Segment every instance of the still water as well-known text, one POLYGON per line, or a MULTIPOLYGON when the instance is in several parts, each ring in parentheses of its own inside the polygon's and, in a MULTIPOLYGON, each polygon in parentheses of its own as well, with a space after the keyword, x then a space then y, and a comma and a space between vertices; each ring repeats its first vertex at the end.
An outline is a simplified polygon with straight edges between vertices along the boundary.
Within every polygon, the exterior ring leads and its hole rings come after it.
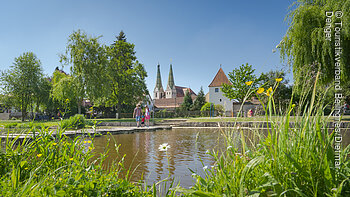
MULTIPOLYGON (((205 152, 208 150, 226 150, 225 142, 221 131, 217 128, 207 129, 209 128, 198 128, 194 129, 189 128, 173 129, 171 130, 161 130, 150 132, 141 132, 130 134, 117 134, 119 135, 96 137, 94 141, 95 150, 98 154, 104 152, 109 139, 111 139, 108 148, 110 149, 109 156, 105 163, 107 169, 114 159, 119 158, 126 154, 124 164, 126 168, 136 169, 131 179, 133 181, 138 181, 143 176, 149 185, 164 179, 168 177, 169 173, 179 182, 182 187, 188 187, 193 185, 192 173, 189 169, 202 176, 204 175, 203 169, 204 165, 209 167, 214 165, 214 160, 205 152), (158 150, 159 144, 167 143, 172 147, 168 150, 169 162, 169 167, 166 153, 158 150), (119 155, 115 149, 115 144, 120 144, 119 155)), ((349 130, 342 132, 343 140, 342 144, 344 147, 350 143, 350 135, 349 130)), ((246 139, 256 141, 252 132, 245 132, 246 139)), ((266 130, 261 133, 267 135, 266 130)), ((234 143, 239 146, 238 140, 234 143)))
MULTIPOLYGON (((225 147, 223 138, 219 129, 173 129, 171 130, 160 130, 152 132, 141 132, 130 134, 123 134, 113 135, 116 144, 120 144, 119 153, 119 157, 115 149, 114 142, 111 138, 109 146, 110 152, 105 165, 111 164, 113 159, 120 158, 125 154, 125 166, 136 170, 132 178, 133 182, 139 180, 142 175, 149 185, 164 179, 169 176, 169 170, 172 177, 179 181, 181 186, 186 187, 193 185, 190 168, 199 175, 203 175, 203 166, 210 166, 214 164, 212 158, 205 151, 214 149, 218 150, 225 147), (158 150, 159 144, 167 143, 172 147, 168 150, 169 162, 169 167, 166 153, 158 150)), ((111 136, 102 136, 94 139, 95 152, 103 152, 111 136)))

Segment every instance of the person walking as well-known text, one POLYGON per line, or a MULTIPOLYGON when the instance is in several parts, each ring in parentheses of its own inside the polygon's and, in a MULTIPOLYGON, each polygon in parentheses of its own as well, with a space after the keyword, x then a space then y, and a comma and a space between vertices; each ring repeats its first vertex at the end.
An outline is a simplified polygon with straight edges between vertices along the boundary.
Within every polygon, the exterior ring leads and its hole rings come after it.
POLYGON ((145 117, 146 121, 145 125, 148 127, 149 127, 150 115, 150 111, 148 105, 146 105, 145 110, 145 117))
POLYGON ((137 119, 136 120, 137 126, 138 127, 140 126, 140 122, 142 114, 142 110, 140 106, 140 104, 137 104, 136 108, 134 110, 133 114, 133 118, 137 119))

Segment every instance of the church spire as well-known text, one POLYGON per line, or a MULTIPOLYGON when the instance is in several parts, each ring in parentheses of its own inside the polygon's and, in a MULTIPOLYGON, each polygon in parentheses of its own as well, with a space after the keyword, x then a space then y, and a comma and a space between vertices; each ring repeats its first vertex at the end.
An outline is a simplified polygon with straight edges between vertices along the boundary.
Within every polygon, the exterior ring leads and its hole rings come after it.
POLYGON ((163 89, 161 80, 160 67, 159 62, 158 65, 157 74, 156 87, 154 87, 159 89, 157 90, 162 90, 163 89))
POLYGON ((171 89, 175 86, 174 81, 173 72, 172 68, 172 64, 170 64, 170 69, 169 73, 168 82, 167 89, 169 87, 171 89))

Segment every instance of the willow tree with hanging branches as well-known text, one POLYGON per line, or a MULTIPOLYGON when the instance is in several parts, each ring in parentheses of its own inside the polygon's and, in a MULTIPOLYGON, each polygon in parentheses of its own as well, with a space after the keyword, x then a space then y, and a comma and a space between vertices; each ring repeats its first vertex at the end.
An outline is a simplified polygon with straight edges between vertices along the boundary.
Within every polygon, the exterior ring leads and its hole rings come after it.
POLYGON ((350 0, 299 0, 290 6, 290 11, 286 18, 289 23, 289 29, 278 46, 281 51, 281 59, 293 67, 294 80, 296 85, 301 85, 305 78, 305 73, 317 73, 317 71, 321 71, 321 84, 325 86, 331 86, 334 81, 335 64, 336 60, 335 49, 335 31, 336 23, 342 22, 342 25, 340 33, 340 42, 342 49, 342 53, 340 57, 341 79, 341 83, 345 89, 350 89, 350 4, 350 0), (326 18, 326 12, 332 12, 334 13, 331 24, 331 40, 327 40, 325 34, 325 28, 327 27, 326 18), (344 15, 340 18, 335 17, 335 11, 341 11, 344 15))

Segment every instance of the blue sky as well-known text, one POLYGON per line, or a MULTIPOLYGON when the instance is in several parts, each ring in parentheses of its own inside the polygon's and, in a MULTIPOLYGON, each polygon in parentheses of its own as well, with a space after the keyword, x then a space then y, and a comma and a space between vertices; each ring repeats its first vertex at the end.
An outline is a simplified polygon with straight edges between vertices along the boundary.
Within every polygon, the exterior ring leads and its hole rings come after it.
MULTIPOLYGON (((134 43, 137 57, 144 65, 148 75, 146 80, 148 88, 152 95, 156 79, 156 69, 159 61, 161 68, 162 79, 164 89, 167 82, 170 62, 172 63, 176 85, 190 87, 197 93, 202 85, 206 94, 208 87, 221 65, 226 74, 241 65, 247 63, 251 64, 256 70, 256 74, 274 69, 286 68, 280 61, 279 53, 271 53, 286 32, 289 24, 283 20, 288 12, 288 7, 294 2, 291 0, 247 1, 229 0, 225 1, 203 0, 156 0, 102 1, 82 0, 70 1, 60 0, 40 1, 36 0, 26 1, 13 0, 13 1, 2 2, 0 9, 0 70, 8 69, 13 64, 14 58, 28 51, 34 52, 41 61, 45 74, 51 75, 57 65, 61 68, 58 55, 65 51, 68 36, 75 30, 80 29, 93 36, 98 36, 102 35, 101 42, 105 44, 111 44, 122 29, 126 33, 128 41, 134 43)), ((63 69, 69 71, 68 66, 63 69)))

